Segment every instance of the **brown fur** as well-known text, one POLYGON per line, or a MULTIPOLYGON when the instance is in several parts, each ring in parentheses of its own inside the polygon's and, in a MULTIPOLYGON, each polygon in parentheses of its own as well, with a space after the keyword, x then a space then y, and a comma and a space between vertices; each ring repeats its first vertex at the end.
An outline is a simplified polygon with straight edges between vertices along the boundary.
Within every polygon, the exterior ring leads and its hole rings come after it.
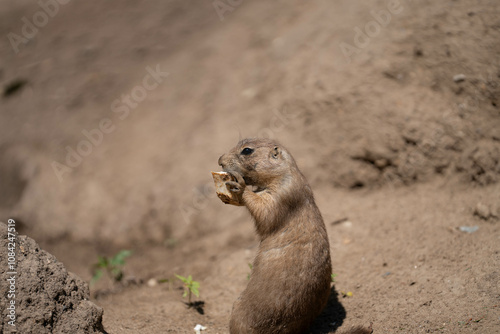
POLYGON ((331 264, 327 232, 321 215, 315 203, 312 190, 288 150, 273 140, 263 139, 246 139, 241 141, 229 152, 220 157, 219 162, 223 169, 236 177, 239 182, 227 182, 231 190, 242 194, 243 202, 254 219, 256 231, 261 240, 248 286, 234 304, 230 322, 230 334, 288 334, 305 332, 325 306, 329 296, 331 279, 331 264), (242 154, 245 148, 253 150, 252 154, 242 154))

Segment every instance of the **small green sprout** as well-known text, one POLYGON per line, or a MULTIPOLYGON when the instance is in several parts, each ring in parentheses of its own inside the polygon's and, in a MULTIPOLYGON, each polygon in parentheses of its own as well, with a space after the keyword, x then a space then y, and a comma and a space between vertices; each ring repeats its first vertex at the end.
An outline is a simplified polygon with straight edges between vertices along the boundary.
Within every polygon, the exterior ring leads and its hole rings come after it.
POLYGON ((199 297, 199 291, 200 283, 196 281, 193 280, 191 275, 190 274, 187 278, 179 275, 175 275, 176 277, 184 283, 185 290, 184 291, 183 297, 189 296, 188 297, 188 304, 191 305, 191 295, 193 294, 197 297, 199 297))
POLYGON ((119 282, 123 277, 123 273, 122 268, 125 264, 125 259, 130 256, 132 252, 128 250, 122 250, 113 257, 109 259, 105 256, 98 256, 98 262, 94 266, 94 274, 90 282, 91 286, 95 284, 105 273, 111 278, 113 282, 119 282))
MULTIPOLYGON (((253 270, 253 265, 250 263, 248 263, 248 265, 251 271, 253 270)), ((250 280, 251 276, 251 272, 247 274, 247 280, 250 280)))
POLYGON ((335 281, 335 277, 338 275, 333 273, 331 275, 331 280, 334 284, 335 281))

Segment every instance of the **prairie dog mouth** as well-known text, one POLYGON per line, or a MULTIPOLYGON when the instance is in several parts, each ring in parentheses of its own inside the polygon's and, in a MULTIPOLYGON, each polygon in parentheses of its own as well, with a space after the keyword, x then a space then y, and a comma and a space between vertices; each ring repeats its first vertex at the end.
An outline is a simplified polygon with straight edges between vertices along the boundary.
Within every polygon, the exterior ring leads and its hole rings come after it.
POLYGON ((245 182, 246 185, 253 185, 251 178, 244 176, 238 171, 237 170, 223 169, 223 171, 230 174, 236 179, 237 179, 234 175, 234 173, 236 173, 240 174, 243 178, 245 182))

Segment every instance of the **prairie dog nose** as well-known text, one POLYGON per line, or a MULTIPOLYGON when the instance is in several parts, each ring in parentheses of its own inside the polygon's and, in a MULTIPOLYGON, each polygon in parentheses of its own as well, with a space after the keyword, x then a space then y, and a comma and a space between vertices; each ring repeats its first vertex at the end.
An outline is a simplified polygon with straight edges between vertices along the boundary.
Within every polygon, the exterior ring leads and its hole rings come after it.
POLYGON ((221 155, 218 160, 218 165, 219 165, 223 168, 225 167, 224 160, 225 154, 223 155, 221 155))

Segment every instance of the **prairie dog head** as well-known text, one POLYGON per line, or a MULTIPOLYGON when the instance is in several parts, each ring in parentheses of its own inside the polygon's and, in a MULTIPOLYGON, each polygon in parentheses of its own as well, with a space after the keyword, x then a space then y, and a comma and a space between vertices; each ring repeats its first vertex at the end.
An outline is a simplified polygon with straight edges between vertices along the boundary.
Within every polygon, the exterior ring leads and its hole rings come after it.
POLYGON ((233 149, 227 153, 222 155, 218 162, 225 172, 236 172, 243 176, 246 184, 264 188, 275 181, 280 180, 292 173, 292 170, 297 168, 294 159, 286 149, 280 144, 274 140, 262 138, 242 139, 233 149))

